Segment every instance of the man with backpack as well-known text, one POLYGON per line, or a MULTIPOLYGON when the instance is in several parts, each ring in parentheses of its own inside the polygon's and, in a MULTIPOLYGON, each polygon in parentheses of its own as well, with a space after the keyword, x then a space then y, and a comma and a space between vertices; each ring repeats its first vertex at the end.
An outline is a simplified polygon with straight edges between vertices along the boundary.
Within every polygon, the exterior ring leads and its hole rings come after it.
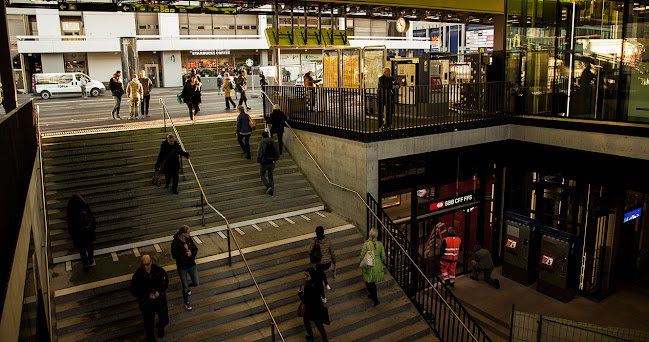
POLYGON ((269 135, 269 131, 262 131, 262 139, 259 143, 258 150, 257 162, 260 163, 260 176, 263 183, 266 187, 266 193, 270 196, 274 196, 274 187, 273 172, 276 162, 279 158, 279 148, 277 144, 269 135), (265 173, 268 173, 268 179, 266 179, 265 173))

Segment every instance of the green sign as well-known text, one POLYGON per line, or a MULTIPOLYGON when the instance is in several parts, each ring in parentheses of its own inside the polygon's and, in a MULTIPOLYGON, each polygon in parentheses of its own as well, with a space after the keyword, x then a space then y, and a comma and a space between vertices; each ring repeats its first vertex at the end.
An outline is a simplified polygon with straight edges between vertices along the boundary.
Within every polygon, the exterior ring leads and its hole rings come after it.
POLYGON ((304 29, 297 29, 293 30, 289 29, 281 29, 277 30, 272 28, 267 28, 265 32, 267 40, 271 48, 276 47, 322 47, 345 46, 349 46, 349 42, 345 30, 338 30, 324 29, 320 30, 310 28, 305 31, 304 29))
POLYGON ((169 13, 195 13, 218 14, 236 14, 236 8, 207 7, 195 6, 158 5, 139 4, 126 4, 122 5, 122 12, 146 12, 169 13))

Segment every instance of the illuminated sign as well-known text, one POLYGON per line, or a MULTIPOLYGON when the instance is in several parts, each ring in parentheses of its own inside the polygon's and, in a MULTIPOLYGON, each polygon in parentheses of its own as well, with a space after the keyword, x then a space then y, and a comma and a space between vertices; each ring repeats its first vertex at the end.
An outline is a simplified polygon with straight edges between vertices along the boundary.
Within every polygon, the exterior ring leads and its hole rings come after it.
POLYGON ((543 253, 541 257, 540 264, 542 266, 548 269, 553 270, 555 266, 554 267, 554 263, 555 257, 549 254, 543 253))
POLYGON ((641 208, 639 208, 637 209, 624 214, 623 221, 625 223, 635 219, 641 216, 641 208))
POLYGON ((218 49, 216 50, 193 50, 191 51, 191 55, 196 56, 202 56, 221 55, 229 55, 231 51, 229 50, 231 49, 218 49))
POLYGON ((440 210, 439 209, 451 207, 470 202, 474 201, 474 194, 470 193, 471 194, 465 194, 457 196, 457 197, 439 201, 430 204, 430 211, 440 210))
POLYGON ((514 238, 510 238, 508 237, 506 242, 505 247, 508 251, 515 253, 518 253, 519 250, 518 245, 518 240, 514 238))
POLYGON ((195 13, 218 14, 236 14, 236 8, 214 7, 189 6, 167 5, 132 4, 126 4, 122 5, 122 12, 145 12, 168 13, 195 13))

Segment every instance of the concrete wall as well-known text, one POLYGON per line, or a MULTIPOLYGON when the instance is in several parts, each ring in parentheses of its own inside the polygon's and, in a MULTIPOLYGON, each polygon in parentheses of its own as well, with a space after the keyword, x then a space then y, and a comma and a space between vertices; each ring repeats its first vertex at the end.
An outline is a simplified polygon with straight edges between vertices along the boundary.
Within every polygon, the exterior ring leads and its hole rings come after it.
POLYGON ((548 145, 598 153, 613 155, 645 160, 649 160, 649 138, 645 137, 640 137, 590 132, 586 132, 529 126, 509 125, 510 134, 510 138, 515 140, 548 145))
POLYGON ((43 71, 43 73, 60 73, 65 72, 63 53, 49 53, 47 54, 41 54, 41 60, 43 71))
POLYGON ((109 12, 83 12, 84 35, 88 37, 135 37, 136 33, 136 28, 135 13, 109 12))
POLYGON ((175 37, 179 36, 179 18, 177 13, 158 13, 158 23, 159 35, 163 37, 175 37))
POLYGON ((162 54, 161 64, 162 78, 162 87, 178 87, 183 85, 182 82, 181 57, 181 51, 163 51, 162 54))
MULTIPOLYGON (((366 144, 303 131, 296 131, 300 138, 309 149, 324 171, 332 181, 356 191, 365 199, 367 191, 367 148, 366 144)), ((291 132, 288 128, 284 135, 284 144, 302 172, 312 185, 328 209, 351 220, 359 229, 361 233, 365 234, 366 220, 366 207, 355 194, 330 185, 291 132)))
POLYGON ((36 9, 36 20, 38 32, 38 36, 49 37, 56 37, 61 36, 61 26, 60 22, 59 11, 55 9, 36 9))
POLYGON ((88 75, 95 80, 102 82, 108 82, 115 72, 122 69, 120 53, 114 52, 110 52, 108 53, 88 53, 87 55, 88 75))

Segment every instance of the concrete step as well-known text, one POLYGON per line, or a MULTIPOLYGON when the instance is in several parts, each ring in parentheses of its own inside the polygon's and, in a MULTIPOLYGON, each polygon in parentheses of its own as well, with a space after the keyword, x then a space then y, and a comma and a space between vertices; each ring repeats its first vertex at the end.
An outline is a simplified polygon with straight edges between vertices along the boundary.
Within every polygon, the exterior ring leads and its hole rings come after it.
MULTIPOLYGON (((169 272, 170 286, 167 292, 172 324, 178 322, 177 327, 185 329, 205 321, 211 324, 215 322, 202 318, 229 313, 229 320, 241 310, 245 313, 250 301, 258 301, 258 295, 242 263, 238 263, 230 267, 226 265, 217 267, 214 271, 206 267, 210 264, 201 265, 201 285, 193 290, 191 300, 195 309, 188 313, 182 306, 182 298, 179 279, 173 271, 169 272), (190 322, 182 322, 183 318, 190 322)), ((67 302, 68 311, 75 307, 79 309, 80 303, 89 304, 99 309, 86 312, 80 316, 72 316, 57 312, 60 341, 83 339, 81 337, 97 329, 97 324, 101 324, 106 335, 122 334, 134 328, 133 332, 142 330, 137 305, 125 287, 118 292, 95 293, 95 298, 67 302)), ((295 296, 295 289, 301 281, 301 272, 307 265, 305 245, 286 253, 267 256, 258 257, 249 261, 257 279, 269 302, 274 303, 287 296, 295 296), (288 258, 292 262, 284 262, 288 258)), ((341 280, 358 278, 357 264, 358 246, 363 243, 361 236, 357 233, 346 237, 333 239, 340 248, 341 280)), ((57 305, 57 311, 62 310, 62 305, 57 305)), ((266 311, 260 305, 256 310, 266 311)), ((310 244, 310 240, 306 240, 302 244, 310 244)), ((175 331, 171 328, 167 331, 171 334, 175 331)))
MULTIPOLYGON (((128 224, 130 220, 120 223, 121 228, 116 228, 110 231, 96 234, 95 249, 99 249, 131 242, 153 239, 160 236, 165 236, 177 230, 181 225, 186 224, 193 228, 202 225, 201 208, 197 208, 184 208, 172 213, 163 215, 152 214, 141 220, 149 219, 149 223, 144 223, 138 226, 128 224), (185 215, 179 217, 180 212, 185 215)), ((250 208, 245 205, 226 210, 220 211, 232 223, 253 218, 270 216, 287 211, 287 207, 298 209, 316 207, 320 202, 318 197, 314 195, 309 195, 298 197, 293 197, 288 194, 279 200, 279 194, 269 205, 250 208)), ((52 252, 73 249, 72 240, 56 240, 51 243, 52 252)), ((205 221, 206 225, 218 222, 223 222, 221 216, 213 212, 205 212, 205 221)))

